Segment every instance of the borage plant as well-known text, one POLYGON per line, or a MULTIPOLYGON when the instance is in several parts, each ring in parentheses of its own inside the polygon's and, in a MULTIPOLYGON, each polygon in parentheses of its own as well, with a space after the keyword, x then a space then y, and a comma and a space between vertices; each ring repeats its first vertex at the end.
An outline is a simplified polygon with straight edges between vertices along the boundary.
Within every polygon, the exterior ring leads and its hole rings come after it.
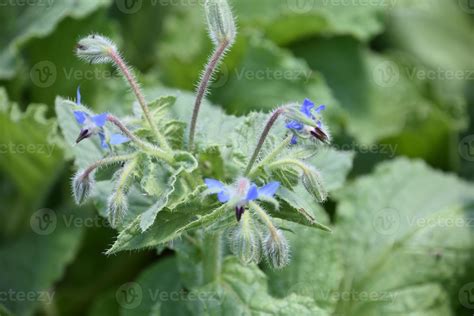
MULTIPOLYGON (((74 143, 73 149, 79 170, 74 177, 72 186, 76 203, 81 204, 92 198, 100 212, 120 234, 108 253, 141 248, 173 248, 179 253, 200 253, 195 263, 200 268, 199 285, 219 279, 224 255, 230 249, 244 264, 259 263, 263 256, 271 267, 282 268, 290 261, 291 247, 284 235, 290 233, 286 223, 294 222, 329 231, 327 227, 315 220, 315 215, 301 205, 322 202, 328 197, 320 173, 311 162, 320 149, 330 143, 330 135, 322 120, 323 106, 317 106, 309 100, 279 106, 271 114, 254 113, 238 118, 223 114, 220 109, 211 107, 203 102, 213 75, 224 55, 236 40, 236 28, 230 7, 225 1, 211 0, 205 2, 209 33, 215 48, 203 72, 194 101, 194 111, 186 95, 162 96, 151 102, 147 100, 133 73, 112 41, 102 35, 91 35, 78 41, 76 55, 90 64, 112 63, 127 81, 139 104, 130 116, 121 118, 109 113, 95 114, 83 104, 79 89, 75 102, 59 99, 57 109, 64 135, 69 142, 74 143)), ((180 256, 181 260, 188 260, 190 256, 180 256)))

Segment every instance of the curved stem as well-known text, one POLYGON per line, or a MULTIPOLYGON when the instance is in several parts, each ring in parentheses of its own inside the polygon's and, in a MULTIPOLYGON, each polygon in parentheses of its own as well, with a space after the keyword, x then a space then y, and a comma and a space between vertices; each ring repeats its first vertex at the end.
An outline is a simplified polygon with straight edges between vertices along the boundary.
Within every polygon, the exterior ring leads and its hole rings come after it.
POLYGON ((192 151, 193 150, 194 142, 197 120, 202 100, 204 96, 208 90, 209 83, 216 68, 223 56, 225 52, 231 44, 227 39, 224 39, 216 48, 211 56, 207 65, 205 69, 202 77, 198 87, 197 94, 194 106, 193 113, 190 125, 190 129, 188 145, 188 149, 192 151))
POLYGON ((271 168, 280 165, 286 165, 290 164, 291 165, 295 165, 302 169, 303 171, 306 170, 307 170, 307 166, 302 162, 296 159, 282 159, 269 164, 270 169, 271 168))
POLYGON ((272 221, 270 216, 256 203, 254 202, 250 202, 249 206, 253 209, 265 224, 269 229, 272 236, 276 239, 278 238, 277 228, 274 225, 272 221))
POLYGON ((171 163, 174 161, 172 155, 149 143, 139 138, 124 125, 119 119, 114 116, 109 114, 107 120, 115 125, 133 142, 139 147, 143 150, 151 154, 164 160, 169 163, 171 163))
POLYGON ((171 149, 165 137, 159 131, 156 125, 153 120, 149 110, 148 105, 136 79, 123 59, 118 52, 114 50, 110 50, 109 55, 112 59, 116 65, 121 71, 129 84, 137 99, 142 109, 143 113, 160 145, 164 147, 167 150, 171 150, 171 149))
POLYGON ((131 154, 127 155, 113 156, 102 159, 95 162, 84 170, 83 176, 86 177, 90 175, 95 169, 108 165, 120 162, 122 162, 130 160, 137 156, 135 155, 137 154, 131 154))
POLYGON ((270 153, 254 167, 251 170, 247 176, 252 177, 257 171, 260 167, 265 165, 269 163, 271 161, 283 150, 290 144, 292 137, 292 135, 290 135, 280 144, 270 153))
POLYGON ((250 160, 249 161, 245 171, 245 175, 248 175, 259 154, 262 147, 268 135, 270 130, 278 118, 280 114, 284 111, 285 107, 279 107, 273 112, 271 116, 267 122, 258 142, 254 152, 250 160))

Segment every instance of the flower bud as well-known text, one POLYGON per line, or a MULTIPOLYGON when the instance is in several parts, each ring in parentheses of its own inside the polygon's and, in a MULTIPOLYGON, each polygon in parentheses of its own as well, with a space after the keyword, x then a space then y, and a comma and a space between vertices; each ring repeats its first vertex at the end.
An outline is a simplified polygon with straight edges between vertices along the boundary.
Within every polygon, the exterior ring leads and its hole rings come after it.
POLYGON ((91 179, 89 173, 85 174, 84 171, 78 171, 73 179, 72 186, 74 198, 77 205, 80 205, 87 201, 93 188, 95 184, 94 179, 91 179))
POLYGON ((285 237, 281 231, 277 229, 271 232, 265 237, 264 245, 265 255, 269 263, 273 268, 280 269, 284 267, 288 264, 290 259, 289 252, 289 246, 287 241, 285 237))
POLYGON ((109 222, 112 228, 117 228, 123 219, 128 210, 128 199, 126 195, 121 191, 117 191, 109 197, 108 204, 107 215, 108 213, 109 222))
POLYGON ((116 45, 112 41, 106 37, 99 35, 94 34, 81 39, 76 46, 76 55, 81 59, 89 63, 94 64, 107 63, 112 61, 110 56, 111 52, 117 51, 116 45))
POLYGON ((307 191, 313 195, 319 202, 324 202, 327 198, 328 194, 324 186, 320 173, 314 168, 310 166, 306 166, 303 170, 302 182, 307 191))
POLYGON ((231 8, 226 0, 206 0, 205 5, 205 9, 208 25, 210 36, 212 40, 216 46, 226 40, 230 44, 234 42, 236 35, 236 28, 234 19, 231 8))
POLYGON ((237 228, 232 232, 231 237, 231 250, 244 264, 257 263, 260 261, 261 255, 261 241, 260 236, 253 223, 251 217, 250 212, 244 212, 237 228))

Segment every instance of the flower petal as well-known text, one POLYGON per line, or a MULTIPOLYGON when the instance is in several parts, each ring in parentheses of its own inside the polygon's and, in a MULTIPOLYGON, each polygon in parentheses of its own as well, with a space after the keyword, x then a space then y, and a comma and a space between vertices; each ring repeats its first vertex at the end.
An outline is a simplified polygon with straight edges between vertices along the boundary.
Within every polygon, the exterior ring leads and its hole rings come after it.
POLYGON ((267 184, 259 189, 258 190, 258 194, 261 195, 269 197, 273 197, 280 186, 280 182, 275 181, 267 184))
POLYGON ((291 140, 291 144, 293 145, 297 144, 298 137, 295 135, 294 134, 291 140))
POLYGON ((316 113, 320 113, 321 111, 325 110, 325 105, 320 105, 315 111, 316 113))
POLYGON ((77 87, 76 96, 76 103, 77 105, 81 105, 81 97, 80 86, 77 87))
POLYGON ((230 200, 230 196, 226 189, 225 188, 220 192, 219 192, 217 196, 218 196, 218 198, 219 202, 224 203, 228 202, 230 200))
POLYGON ((301 123, 297 121, 292 121, 286 124, 286 126, 287 128, 292 129, 299 131, 301 131, 304 127, 305 126, 301 123))
POLYGON ((99 134, 98 134, 100 139, 101 145, 101 147, 106 149, 107 147, 108 149, 108 146, 105 139, 105 134, 103 132, 99 132, 99 134))
POLYGON ((206 178, 204 181, 208 188, 209 189, 213 190, 214 189, 224 189, 224 184, 218 180, 209 178, 206 178))
POLYGON ((312 117, 311 110, 314 106, 315 105, 311 100, 307 99, 305 99, 301 107, 300 111, 306 115, 306 116, 311 118, 312 117))
POLYGON ((80 111, 73 111, 74 115, 77 122, 82 125, 85 121, 88 116, 88 114, 84 112, 80 111))
POLYGON ((121 134, 112 134, 110 138, 110 144, 113 145, 119 145, 127 142, 131 140, 127 137, 121 134))
POLYGON ((96 126, 101 127, 103 127, 107 121, 108 113, 101 113, 103 114, 99 114, 92 117, 92 119, 96 126))
POLYGON ((247 195, 246 200, 249 201, 256 200, 258 198, 258 194, 259 194, 257 186, 254 184, 252 184, 249 189, 247 193, 247 195))

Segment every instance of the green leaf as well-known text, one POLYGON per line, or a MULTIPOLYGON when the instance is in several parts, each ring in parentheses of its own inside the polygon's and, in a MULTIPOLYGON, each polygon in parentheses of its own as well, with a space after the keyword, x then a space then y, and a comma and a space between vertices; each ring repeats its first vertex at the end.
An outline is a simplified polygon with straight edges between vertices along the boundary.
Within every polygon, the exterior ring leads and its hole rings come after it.
POLYGON ((361 2, 351 2, 341 3, 322 0, 310 1, 289 0, 276 2, 271 0, 263 0, 256 3, 249 0, 244 0, 235 2, 235 9, 241 25, 259 27, 269 39, 279 44, 285 44, 316 35, 350 35, 364 41, 381 32, 383 27, 380 15, 388 1, 378 0, 367 5, 361 2))
MULTIPOLYGON (((327 231, 330 230, 325 223, 326 214, 319 203, 304 187, 301 182, 298 185, 289 189, 283 187, 278 190, 277 195, 283 202, 280 209, 271 212, 272 216, 308 226, 322 229, 327 231)), ((349 172, 352 168, 352 164, 354 153, 348 152, 338 151, 329 147, 324 147, 317 152, 314 156, 306 161, 310 165, 315 167, 320 173, 323 180, 324 187, 330 192, 339 188, 343 185, 349 172)))
POLYGON ((244 266, 234 257, 227 257, 224 262, 222 272, 219 281, 194 290, 189 295, 198 298, 198 300, 190 301, 189 307, 195 313, 199 315, 300 315, 328 315, 324 311, 317 306, 312 299, 305 297, 292 294, 282 299, 278 299, 271 296, 267 293, 267 280, 263 272, 256 265, 244 266))
POLYGON ((50 186, 57 178, 58 173, 61 172, 62 161, 62 153, 58 145, 59 141, 56 133, 57 123, 54 119, 46 119, 46 106, 41 104, 32 104, 22 113, 17 104, 10 102, 4 89, 0 89, 0 169, 8 182, 6 185, 10 186, 14 196, 21 196, 21 199, 12 200, 11 194, 2 197, 3 208, 0 213, 8 212, 1 224, 3 233, 9 234, 28 223, 28 219, 32 212, 39 207, 45 197, 49 192, 50 186))
POLYGON ((472 228, 469 224, 474 217, 474 186, 460 180, 453 176, 432 170, 420 161, 410 161, 406 159, 399 159, 379 165, 372 175, 360 178, 350 185, 342 189, 337 195, 339 202, 337 210, 337 235, 342 246, 345 270, 340 294, 347 293, 365 293, 365 298, 352 296, 340 301, 336 313, 355 315, 377 315, 390 313, 426 315, 450 315, 450 302, 447 293, 456 293, 465 283, 466 274, 472 262, 472 252, 474 248, 474 239, 472 228))
MULTIPOLYGON (((153 265, 142 273, 135 282, 131 283, 130 288, 135 289, 137 295, 132 299, 123 297, 126 293, 117 290, 117 296, 118 301, 121 306, 121 311, 120 315, 127 316, 184 315, 190 315, 185 308, 185 303, 188 299, 179 279, 179 274, 175 258, 166 258, 153 265)), ((122 285, 121 289, 126 288, 122 285)))
POLYGON ((36 307, 40 304, 51 304, 55 293, 51 287, 63 274, 66 267, 76 255, 80 244, 82 233, 82 229, 75 227, 70 227, 64 219, 67 213, 44 209, 37 212, 31 218, 31 231, 14 241, 0 247, 0 263, 3 272, 0 281, 0 293, 13 293, 13 297, 5 302, 7 308, 17 315, 32 315, 36 307))
POLYGON ((5 47, 0 54, 0 79, 9 79, 14 76, 20 61, 19 52, 23 46, 33 38, 44 37, 51 33, 56 27, 58 23, 68 17, 72 17, 78 19, 82 18, 90 14, 99 8, 110 4, 111 0, 106 0, 94 1, 90 0, 86 1, 64 0, 65 1, 48 1, 40 2, 36 5, 31 5, 23 6, 19 9, 12 6, 7 6, 2 9, 9 11, 6 15, 14 16, 12 17, 9 24, 3 27, 0 31, 2 47, 5 47))
POLYGON ((215 204, 204 203, 201 194, 204 188, 200 186, 192 193, 187 196, 185 200, 175 206, 173 210, 165 208, 158 213, 153 224, 147 231, 143 232, 140 227, 141 219, 138 217, 119 233, 117 239, 112 246, 107 252, 107 254, 112 254, 119 251, 155 247, 171 241, 181 236, 182 233, 198 228, 205 227, 209 225, 221 217, 227 209, 223 206, 219 206, 215 204))
MULTIPOLYGON (((289 265, 281 270, 267 270, 271 292, 279 297, 283 297, 292 293, 299 295, 313 298, 319 306, 332 313, 336 306, 337 298, 334 294, 339 288, 343 275, 343 262, 336 236, 322 231, 318 231, 308 227, 294 224, 286 224, 294 233, 286 233, 291 249, 291 260, 289 265)), ((327 225, 329 219, 324 214, 318 218, 327 225)))

